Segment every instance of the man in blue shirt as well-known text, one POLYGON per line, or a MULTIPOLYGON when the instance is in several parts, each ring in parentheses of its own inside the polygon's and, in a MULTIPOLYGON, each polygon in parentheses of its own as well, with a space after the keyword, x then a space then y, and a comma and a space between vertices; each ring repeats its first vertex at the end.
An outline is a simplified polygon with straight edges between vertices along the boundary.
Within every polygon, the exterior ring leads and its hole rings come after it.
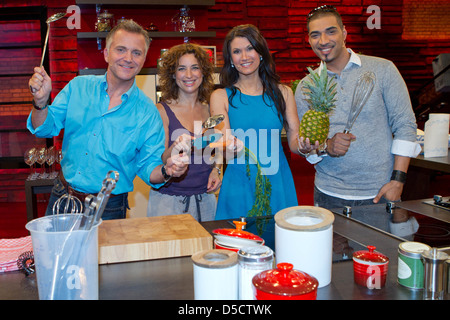
POLYGON ((27 121, 28 130, 39 137, 50 137, 57 136, 63 128, 64 134, 62 147, 61 176, 56 179, 46 214, 51 214, 53 205, 60 196, 67 192, 82 198, 88 194, 95 194, 99 192, 107 172, 115 169, 120 177, 101 219, 125 218, 128 205, 128 192, 133 191, 133 181, 136 175, 154 188, 160 188, 171 176, 179 177, 187 170, 187 157, 182 155, 171 156, 164 165, 161 159, 164 148, 165 136, 161 118, 154 104, 136 85, 135 77, 142 69, 150 43, 147 32, 131 19, 118 25, 107 36, 104 57, 108 65, 106 74, 102 76, 78 76, 68 83, 55 98, 51 106, 47 106, 52 87, 50 78, 44 68, 36 67, 29 83, 33 96, 33 109, 27 121))

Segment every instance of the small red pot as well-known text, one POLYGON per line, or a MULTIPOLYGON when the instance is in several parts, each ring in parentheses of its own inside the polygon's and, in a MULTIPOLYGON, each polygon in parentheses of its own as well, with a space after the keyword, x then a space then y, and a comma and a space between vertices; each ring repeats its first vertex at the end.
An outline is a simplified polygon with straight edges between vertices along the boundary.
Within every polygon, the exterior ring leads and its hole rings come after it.
POLYGON ((376 246, 368 246, 369 251, 362 250, 358 251, 353 254, 354 280, 356 284, 366 287, 370 289, 380 289, 385 286, 388 269, 389 258, 381 253, 375 252, 376 246))
POLYGON ((317 279, 304 272, 293 269, 293 265, 289 263, 278 263, 276 269, 268 270, 261 272, 253 277, 252 282, 254 295, 257 300, 316 300, 317 294, 318 283, 317 279))
POLYGON ((260 237, 256 235, 241 229, 247 223, 240 221, 232 221, 236 225, 236 229, 216 229, 212 231, 215 237, 214 244, 215 248, 218 249, 232 250, 233 251, 238 252, 240 248, 244 247, 253 246, 264 245, 264 240, 260 237))

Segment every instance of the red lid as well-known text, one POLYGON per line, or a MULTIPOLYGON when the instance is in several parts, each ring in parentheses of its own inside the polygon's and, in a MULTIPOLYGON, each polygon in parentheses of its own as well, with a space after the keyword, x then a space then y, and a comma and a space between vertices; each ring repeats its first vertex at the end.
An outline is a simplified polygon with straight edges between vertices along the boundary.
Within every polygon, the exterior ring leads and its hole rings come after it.
POLYGON ((217 229, 213 230, 213 233, 217 235, 227 236, 232 237, 240 238, 248 240, 250 240, 263 243, 263 239, 258 236, 246 231, 243 231, 242 228, 246 223, 247 222, 238 221, 234 221, 232 222, 236 225, 236 229, 217 229))
POLYGON ((370 250, 369 251, 363 250, 354 252, 353 254, 353 258, 355 259, 362 260, 363 264, 365 262, 369 262, 381 264, 387 263, 390 259, 388 257, 378 252, 375 252, 376 247, 374 246, 368 246, 366 247, 370 250))
POLYGON ((268 270, 262 272, 254 276, 252 280, 253 284, 257 290, 260 290, 271 294, 287 296, 302 295, 307 294, 317 289, 318 285, 318 280, 312 276, 304 272, 293 269, 293 265, 290 263, 278 263, 276 269, 268 270))

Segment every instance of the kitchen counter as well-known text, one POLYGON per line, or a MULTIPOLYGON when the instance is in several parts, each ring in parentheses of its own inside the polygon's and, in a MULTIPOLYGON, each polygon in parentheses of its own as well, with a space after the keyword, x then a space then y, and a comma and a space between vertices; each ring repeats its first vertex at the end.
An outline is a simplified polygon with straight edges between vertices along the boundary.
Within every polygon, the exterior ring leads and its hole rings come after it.
MULTIPOLYGON (((340 254, 345 251, 347 258, 332 262, 332 281, 328 286, 318 289, 317 300, 417 300, 422 299, 422 291, 409 289, 397 283, 397 254, 398 245, 405 240, 368 226, 355 220, 335 213, 335 220, 333 225, 334 235, 334 253, 340 254), (388 256, 390 260, 386 285, 381 289, 370 290, 356 285, 353 280, 353 266, 351 258, 352 251, 368 245, 375 245, 378 251, 388 256)), ((109 300, 119 299, 124 300, 194 300, 193 281, 193 269, 191 257, 180 257, 167 259, 100 265, 99 270, 99 298, 109 300)), ((38 295, 34 275, 27 277, 18 271, 0 273, 0 299, 38 299, 38 295)), ((209 233, 216 228, 229 228, 230 224, 226 221, 213 221, 201 223, 209 233)), ((420 207, 422 203, 406 201, 406 205, 420 207)), ((375 205, 369 207, 378 208, 384 209, 385 205, 375 205)))
POLYGON ((413 166, 428 169, 439 171, 447 173, 450 173, 450 157, 448 152, 447 155, 442 157, 424 157, 424 155, 420 155, 415 158, 411 158, 410 165, 411 166, 413 166))

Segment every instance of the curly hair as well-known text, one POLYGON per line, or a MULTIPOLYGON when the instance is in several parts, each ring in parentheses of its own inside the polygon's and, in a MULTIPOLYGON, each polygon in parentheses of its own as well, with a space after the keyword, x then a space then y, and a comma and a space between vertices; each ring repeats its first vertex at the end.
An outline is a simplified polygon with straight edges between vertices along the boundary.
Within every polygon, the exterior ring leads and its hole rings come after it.
POLYGON ((177 100, 178 98, 179 88, 175 79, 175 74, 178 66, 179 60, 184 54, 193 54, 197 60, 203 75, 203 80, 198 92, 198 100, 203 103, 209 103, 211 93, 214 89, 214 82, 213 77, 214 67, 207 52, 199 45, 191 43, 184 43, 173 47, 161 56, 161 65, 158 72, 160 77, 159 81, 161 90, 162 91, 161 100, 166 101, 177 100))
POLYGON ((223 49, 224 66, 220 74, 220 82, 223 86, 231 89, 231 94, 229 98, 230 106, 234 107, 231 102, 238 89, 235 85, 239 78, 239 72, 232 66, 231 49, 231 42, 237 37, 243 37, 247 39, 256 51, 262 58, 259 68, 258 73, 263 85, 263 91, 274 103, 278 113, 278 116, 287 130, 288 126, 286 118, 286 103, 279 87, 281 83, 279 75, 276 73, 275 64, 269 50, 267 43, 265 39, 257 27, 251 24, 237 25, 227 34, 224 41, 223 49))

